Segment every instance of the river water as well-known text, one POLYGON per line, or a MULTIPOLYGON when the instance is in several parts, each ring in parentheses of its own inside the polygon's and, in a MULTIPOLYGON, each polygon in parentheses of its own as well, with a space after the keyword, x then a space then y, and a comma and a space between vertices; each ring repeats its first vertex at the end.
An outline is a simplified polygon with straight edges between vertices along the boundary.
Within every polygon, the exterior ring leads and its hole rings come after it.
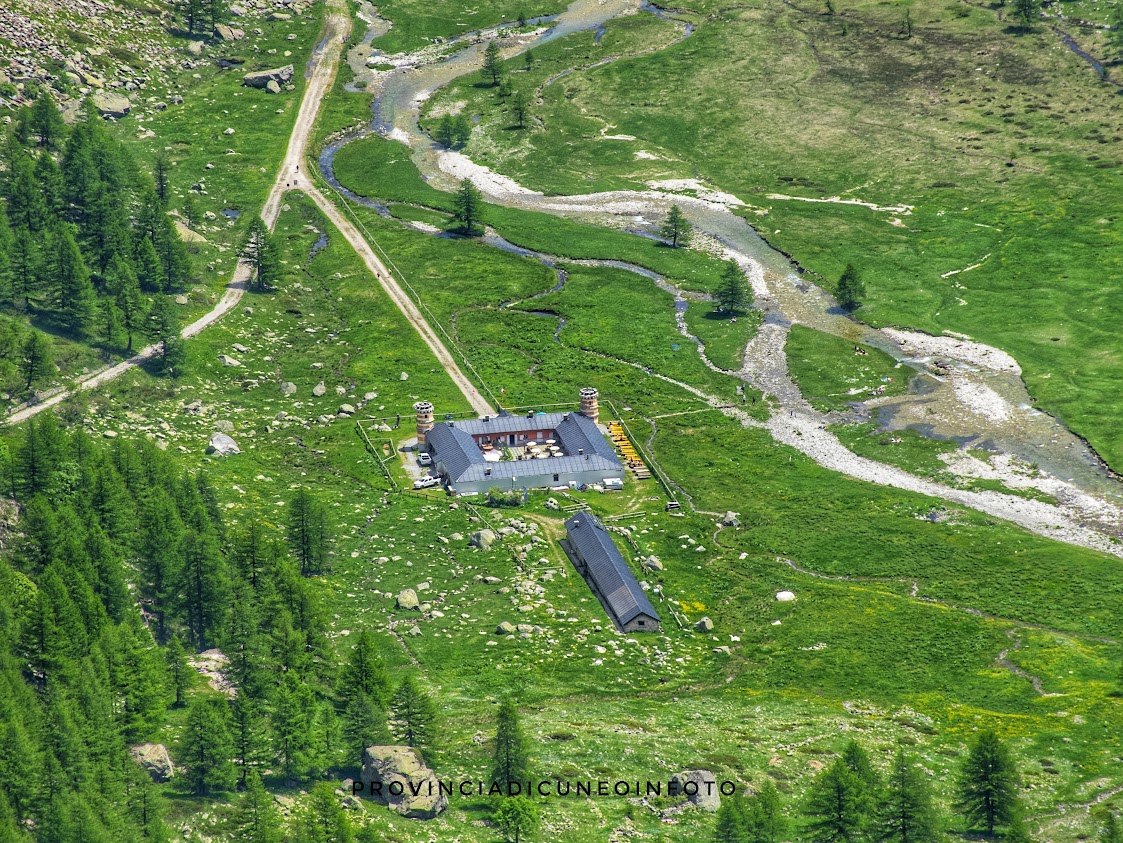
MULTIPOLYGON (((331 164, 339 147, 373 131, 408 145, 421 175, 437 188, 451 190, 467 175, 491 201, 511 207, 556 214, 652 237, 671 204, 679 204, 697 231, 712 239, 745 269, 754 287, 755 306, 765 313, 765 329, 783 333, 794 323, 879 348, 904 364, 902 377, 909 378, 910 394, 890 399, 867 400, 860 409, 888 430, 907 429, 1012 456, 1063 483, 1049 488, 1062 498, 1091 496, 1111 503, 1112 516, 1089 514, 1099 532, 1120 535, 1115 505, 1123 500, 1123 486, 1086 444, 1050 415, 1034 410, 1015 363, 1000 353, 978 355, 973 344, 946 337, 934 344, 923 336, 894 334, 859 323, 841 310, 831 295, 807 279, 788 258, 768 245, 735 210, 737 199, 726 194, 698 191, 694 196, 653 190, 547 197, 476 165, 463 155, 439 148, 417 125, 421 108, 431 95, 457 78, 479 69, 484 47, 495 31, 465 35, 408 57, 381 57, 372 42, 387 26, 364 3, 364 18, 372 24, 351 65, 364 73, 367 61, 402 65, 390 72, 368 73, 365 89, 374 95, 370 127, 328 146, 321 155, 320 168, 330 183, 340 188, 331 164)), ((502 38, 503 55, 508 58, 574 32, 599 29, 619 15, 664 11, 635 0, 576 0, 560 16, 544 21, 535 33, 502 38)), ((751 344, 740 377, 776 398, 783 414, 813 415, 775 354, 755 356, 751 344)), ((691 36, 690 25, 681 21, 681 39, 691 36)), ((348 194, 349 198, 372 205, 371 199, 348 194)))

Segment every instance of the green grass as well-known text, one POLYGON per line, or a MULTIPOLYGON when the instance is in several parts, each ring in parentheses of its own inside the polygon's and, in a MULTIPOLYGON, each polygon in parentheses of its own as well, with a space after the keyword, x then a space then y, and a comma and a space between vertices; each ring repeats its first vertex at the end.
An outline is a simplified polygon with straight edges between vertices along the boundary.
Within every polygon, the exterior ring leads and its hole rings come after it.
POLYGON ((876 395, 892 396, 906 393, 908 379, 915 371, 878 349, 798 325, 792 325, 785 347, 790 374, 806 399, 818 410, 846 410, 850 403, 864 401, 876 395))
POLYGON ((439 0, 435 2, 423 2, 419 0, 392 0, 378 5, 378 13, 394 23, 389 33, 378 41, 378 47, 387 53, 405 52, 418 49, 436 39, 445 39, 469 32, 503 23, 515 26, 521 17, 529 18, 561 12, 568 4, 560 0, 502 0, 468 9, 464 4, 439 0))
MULTIPOLYGON (((532 108, 537 127, 528 138, 517 132, 489 132, 468 149, 475 159, 540 190, 566 192, 641 185, 653 175, 703 178, 752 205, 749 218, 768 239, 832 285, 847 262, 858 265, 870 291, 860 317, 874 324, 901 324, 937 333, 949 328, 1002 348, 1018 358, 1037 404, 1089 439, 1111 465, 1123 459, 1113 423, 1120 411, 1113 387, 1123 375, 1112 318, 1120 303, 1104 280, 1118 275, 1121 208, 1115 182, 1119 98, 1043 24, 1028 31, 1012 28, 989 9, 949 5, 914 8, 912 38, 903 37, 901 12, 870 0, 858 0, 834 18, 772 0, 746 7, 720 8, 707 0, 696 0, 684 8, 703 15, 693 36, 668 50, 565 76, 532 108), (912 214, 768 198, 772 193, 811 198, 842 196, 878 205, 914 205, 912 214), (662 157, 640 162, 613 150, 617 143, 662 157), (600 130, 637 137, 637 141, 605 141, 600 130)), ((1104 49, 1102 33, 1073 30, 1094 51, 1104 49)), ((586 63, 580 48, 558 62, 586 63)), ((567 49, 560 43, 543 52, 547 60, 567 49)))
POLYGON ((707 358, 717 366, 730 371, 741 370, 745 348, 758 329, 762 318, 759 311, 753 311, 731 314, 714 310, 711 304, 691 303, 684 315, 688 330, 703 342, 707 358))

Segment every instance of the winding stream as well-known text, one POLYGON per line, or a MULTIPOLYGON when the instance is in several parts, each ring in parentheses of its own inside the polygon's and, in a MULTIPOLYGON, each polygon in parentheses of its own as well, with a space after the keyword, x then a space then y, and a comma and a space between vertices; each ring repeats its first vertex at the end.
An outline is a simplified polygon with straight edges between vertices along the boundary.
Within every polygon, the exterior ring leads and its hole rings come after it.
MULTIPOLYGON (((465 35, 409 56, 382 57, 371 42, 388 28, 364 2, 364 16, 372 21, 366 37, 349 60, 374 98, 370 127, 326 147, 319 161, 323 176, 350 200, 384 211, 384 206, 346 190, 335 177, 332 159, 341 146, 373 131, 407 145, 422 176, 437 189, 452 190, 461 179, 468 176, 490 201, 510 207, 550 213, 653 237, 671 204, 678 204, 697 230, 714 241, 745 270, 765 320, 747 349, 739 376, 775 399, 779 407, 767 427, 777 440, 796 446, 822 464, 863 479, 950 497, 932 489, 946 489, 880 463, 856 457, 824 428, 830 419, 807 404, 789 375, 783 348, 790 325, 798 324, 881 349, 916 372, 907 395, 864 402, 886 429, 909 429, 1009 456, 1040 469, 1037 487, 1059 498, 1061 509, 996 493, 974 492, 949 496, 1046 533, 1122 555, 1104 536, 1123 536, 1123 486, 1084 442, 1052 417, 1033 408, 1015 360, 997 350, 954 336, 938 337, 876 329, 856 321, 840 310, 832 296, 803 277, 787 257, 770 247, 735 210, 737 198, 695 185, 668 190, 618 191, 570 196, 544 196, 472 162, 467 156, 438 147, 417 125, 422 105, 435 91, 481 66, 483 47, 496 30, 465 35), (396 65, 393 71, 370 72, 367 64, 396 65)), ((646 11, 664 16, 663 11, 638 0, 575 0, 566 11, 531 32, 500 39, 505 59, 574 32, 601 29, 612 17, 646 11)), ((681 312, 691 295, 644 268, 609 260, 586 262, 641 273, 674 295, 680 332, 687 336, 681 312)), ((523 249, 490 234, 485 243, 540 260, 551 268, 559 259, 523 249)), ((684 28, 678 43, 693 32, 687 22, 665 17, 684 28)), ((911 209, 903 207, 883 210, 906 216, 911 209)))

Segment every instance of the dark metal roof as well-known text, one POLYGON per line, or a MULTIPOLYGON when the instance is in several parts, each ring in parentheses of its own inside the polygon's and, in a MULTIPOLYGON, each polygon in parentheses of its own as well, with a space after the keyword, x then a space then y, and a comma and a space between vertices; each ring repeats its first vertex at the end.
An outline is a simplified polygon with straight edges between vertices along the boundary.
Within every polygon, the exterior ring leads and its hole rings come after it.
POLYGON ((579 415, 562 413, 542 413, 529 417, 522 415, 511 415, 491 416, 487 422, 482 419, 459 420, 449 423, 471 435, 504 435, 514 433, 523 433, 554 430, 566 415, 579 415))
POLYGON ((587 574, 607 603, 609 609, 622 627, 642 613, 659 621, 659 616, 655 610, 610 536, 592 513, 580 511, 565 522, 568 542, 580 557, 587 570, 587 574))
POLYGON ((451 483, 467 471, 472 465, 485 463, 484 456, 471 436, 459 429, 443 422, 434 425, 426 434, 426 445, 433 453, 435 462, 442 464, 451 483))
POLYGON ((532 417, 502 416, 487 422, 476 420, 437 423, 426 434, 427 447, 433 452, 435 462, 442 464, 450 484, 491 479, 500 482, 514 478, 550 474, 570 474, 587 471, 624 471, 614 449, 591 419, 578 413, 551 413, 532 417), (472 434, 503 435, 537 430, 555 430, 564 456, 512 461, 487 461, 473 439, 472 434))

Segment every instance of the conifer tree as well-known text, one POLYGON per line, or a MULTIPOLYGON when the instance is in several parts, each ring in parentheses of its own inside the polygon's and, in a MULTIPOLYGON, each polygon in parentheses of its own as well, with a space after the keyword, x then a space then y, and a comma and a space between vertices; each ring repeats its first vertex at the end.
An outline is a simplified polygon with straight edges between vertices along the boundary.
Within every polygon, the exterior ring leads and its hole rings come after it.
POLYGON ((181 372, 186 360, 186 349, 180 333, 179 323, 172 309, 171 301, 167 296, 157 295, 149 314, 149 328, 152 337, 159 345, 158 369, 162 373, 175 377, 181 372))
POLYGON ((357 763, 366 747, 385 744, 389 739, 385 709, 378 699, 365 692, 350 695, 347 701, 342 720, 342 732, 344 743, 344 751, 350 763, 357 763))
POLYGON ((483 200, 482 196, 469 179, 465 178, 461 181, 460 186, 454 197, 454 218, 459 224, 458 230, 468 236, 476 235, 478 228, 478 224, 482 222, 483 200))
POLYGON ((180 761, 186 766, 185 781, 190 791, 197 795, 204 795, 216 791, 228 790, 233 786, 234 772, 230 760, 232 748, 228 731, 226 704, 222 699, 208 696, 196 696, 189 705, 187 721, 180 745, 180 761))
POLYGON ((501 52, 498 44, 495 40, 491 40, 485 49, 481 73, 483 77, 490 80, 493 87, 498 86, 503 75, 503 71, 501 61, 501 52))
POLYGON ((286 777, 291 780, 307 777, 312 767, 315 750, 315 739, 314 722, 310 715, 315 709, 315 700, 312 690, 292 671, 288 671, 274 691, 272 706, 272 743, 275 755, 286 777))
POLYGON ((660 228, 660 235, 675 248, 688 246, 691 238, 692 227, 676 203, 671 207, 660 228))
POLYGON ((523 90, 517 90, 513 95, 511 102, 511 112, 515 119, 517 128, 524 129, 529 110, 529 99, 523 90))
POLYGON ((43 333, 35 329, 31 329, 22 347, 19 368, 25 383, 25 388, 30 391, 36 382, 51 377, 54 373, 53 357, 50 342, 43 333))
POLYGON ((714 294, 714 300, 718 310, 727 312, 744 311, 751 303, 751 297, 748 292, 748 288, 744 274, 735 260, 727 260, 723 269, 721 281, 714 294))
POLYGON ((10 300, 18 309, 26 310, 30 308, 32 298, 37 292, 37 283, 40 276, 41 256, 35 237, 29 228, 18 228, 13 233, 8 263, 10 300))
POLYGON ((153 166, 153 178, 155 186, 156 195, 162 205, 167 206, 169 197, 169 191, 168 176, 169 164, 167 155, 162 150, 155 155, 153 166))
POLYGON ((288 530, 289 542, 298 561, 302 575, 318 574, 324 570, 327 553, 327 541, 324 510, 322 504, 303 487, 298 489, 289 507, 288 530))
POLYGON ((30 130, 39 137, 39 146, 48 150, 56 150, 60 147, 64 138, 66 128, 61 115, 50 94, 45 90, 40 93, 32 107, 30 118, 30 130))
POLYGON ((435 756, 435 711, 429 695, 419 687, 411 675, 406 674, 392 697, 390 707, 390 723, 392 731, 399 741, 418 750, 431 765, 435 756))
POLYGON ((280 265, 276 247, 273 237, 263 220, 258 217, 252 221, 241 251, 240 256, 249 263, 255 287, 259 290, 267 290, 279 280, 280 265))
POLYGON ((748 843, 778 843, 786 837, 788 823, 782 812, 780 796, 772 780, 768 778, 747 801, 745 809, 748 843))
POLYGON ((810 843, 854 843, 863 839, 866 825, 868 804, 866 799, 864 782, 842 759, 838 759, 817 776, 809 789, 805 811, 808 821, 806 826, 807 838, 810 843))
POLYGON ((350 820, 335 794, 333 786, 327 782, 318 782, 313 786, 302 811, 298 814, 296 832, 293 843, 352 843, 354 835, 350 820))
POLYGON ((469 141, 471 136, 471 124, 468 116, 463 110, 454 118, 453 125, 453 147, 459 149, 465 147, 469 141))
POLYGON ((363 694, 382 704, 388 702, 390 695, 390 683, 387 673, 372 632, 368 629, 362 629, 355 637, 355 644, 349 656, 340 678, 341 695, 345 700, 354 695, 363 694))
POLYGON ((33 233, 39 233, 45 230, 50 220, 50 216, 35 173, 35 165, 26 149, 17 143, 10 136, 7 148, 7 159, 8 171, 4 180, 5 197, 8 201, 7 212, 10 224, 16 229, 24 228, 33 233))
POLYGON ((171 639, 165 651, 165 656, 173 699, 172 705, 177 708, 181 707, 185 704, 191 671, 187 661, 187 655, 179 636, 175 635, 171 639))
POLYGON ((497 712, 495 745, 493 761, 492 781, 504 785, 510 782, 524 781, 528 772, 528 744, 520 726, 518 709, 510 699, 504 699, 500 704, 497 712))
POLYGON ((107 287, 119 314, 121 326, 126 335, 126 352, 132 353, 135 333, 142 329, 144 317, 143 303, 138 279, 131 263, 119 255, 115 255, 110 263, 107 274, 107 287))
POLYGON ((928 783, 924 775, 909 756, 900 750, 894 759, 886 787, 880 797, 877 815, 877 840, 881 843, 934 843, 938 838, 938 828, 928 783))
POLYGON ((79 337, 86 336, 93 321, 96 302, 96 296, 87 268, 69 227, 64 224, 57 224, 50 234, 47 263, 50 280, 52 284, 52 298, 60 323, 66 330, 79 337))
POLYGON ((503 831, 506 840, 510 843, 520 843, 523 837, 533 834, 541 826, 540 813, 536 804, 524 796, 515 796, 501 800, 493 816, 494 823, 503 831))
POLYGON ((246 778, 245 791, 234 818, 233 843, 282 843, 283 839, 280 819, 273 802, 272 795, 267 792, 259 774, 252 771, 246 778))
POLYGON ((1115 812, 1110 810, 1105 815, 1099 838, 1099 843, 1123 843, 1123 829, 1115 812))
POLYGON ((958 804, 968 823, 969 828, 982 827, 988 837, 994 837, 998 827, 1011 825, 1018 818, 1018 775, 1008 750, 994 731, 986 731, 979 734, 970 747, 961 771, 958 790, 958 804))
POLYGON ((445 113, 439 120, 434 133, 434 138, 436 142, 447 148, 452 148, 454 144, 455 133, 454 132, 454 119, 451 114, 445 113))
POLYGON ((248 779, 253 775, 253 768, 258 763, 262 748, 261 722, 262 718, 261 707, 257 701, 250 699, 248 695, 238 692, 230 704, 230 728, 233 751, 233 760, 237 773, 240 787, 246 787, 248 779))

